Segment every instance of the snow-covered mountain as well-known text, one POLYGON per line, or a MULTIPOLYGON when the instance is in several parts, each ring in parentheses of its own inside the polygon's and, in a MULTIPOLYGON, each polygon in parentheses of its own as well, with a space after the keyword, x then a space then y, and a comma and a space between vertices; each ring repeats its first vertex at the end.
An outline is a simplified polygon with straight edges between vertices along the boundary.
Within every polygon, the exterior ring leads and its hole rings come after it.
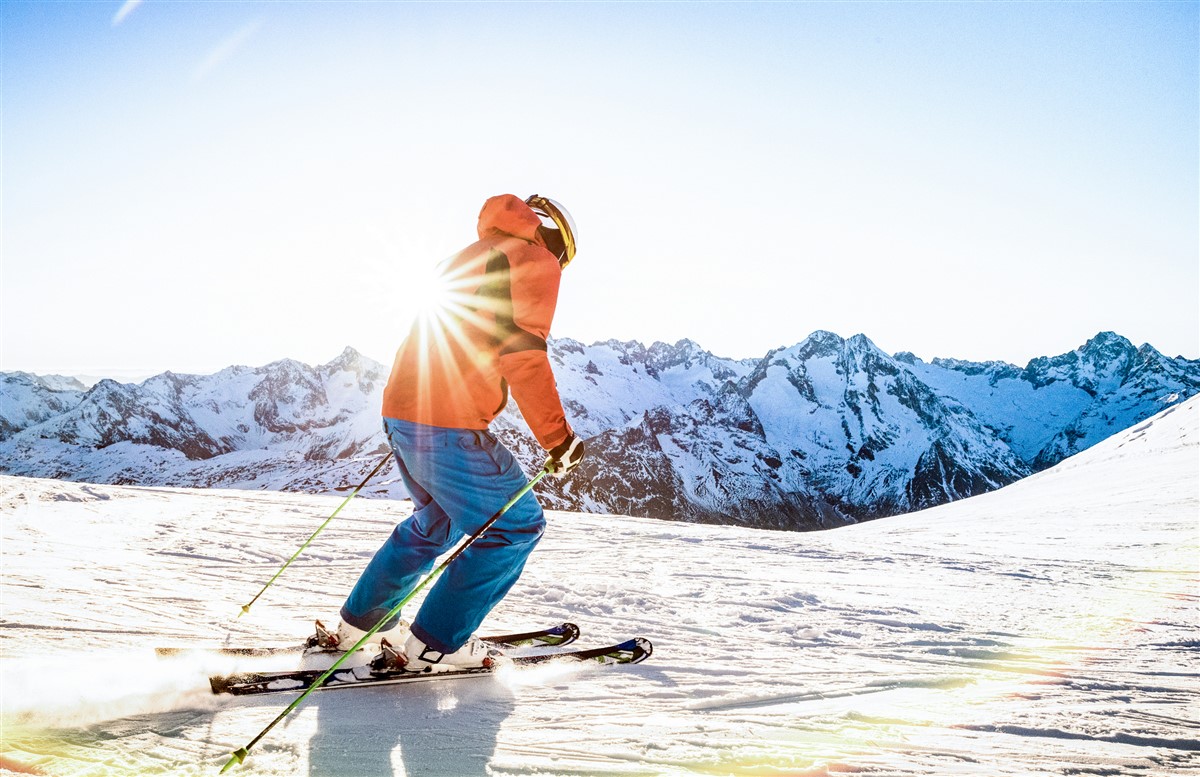
MULTIPOLYGON (((1101 333, 1074 352, 1031 361, 1024 369, 1000 362, 924 361, 909 353, 888 356, 865 337, 816 332, 799 344, 744 361, 719 358, 687 339, 673 345, 610 341, 586 345, 566 338, 551 341, 551 357, 570 420, 588 440, 588 454, 577 475, 544 488, 546 501, 557 508, 784 529, 829 527, 923 508, 988 491, 1044 468, 1200 391, 1200 362, 1168 357, 1112 333, 1101 333)), ((354 486, 386 451, 377 413, 388 369, 349 348, 329 364, 312 367, 287 359, 258 368, 232 367, 207 377, 164 374, 135 385, 103 380, 85 392, 81 384, 9 373, 0 384, 0 462, 4 473, 107 483, 253 488, 321 492, 354 486)), ((543 456, 512 403, 493 428, 532 470, 543 456)), ((400 484, 381 478, 367 494, 401 496, 400 484)))
MULTIPOLYGON (((211 375, 179 375, 168 372, 135 385, 103 380, 78 396, 72 408, 15 432, 0 444, 4 472, 101 483, 204 486, 326 492, 354 479, 359 467, 355 457, 385 450, 377 411, 387 373, 383 366, 348 348, 332 362, 314 368, 287 358, 259 368, 235 366, 211 375)), ((18 401, 5 392, 0 405, 18 401)))
MULTIPOLYGON (((1196 586, 1200 481, 1200 396, 1173 407, 1045 471, 994 492, 922 512, 808 534, 548 511, 548 529, 519 582, 483 625, 487 632, 508 633, 566 620, 580 624, 583 647, 639 634, 654 642, 654 655, 644 664, 619 668, 548 664, 477 679, 371 690, 316 692, 272 730, 230 774, 264 777, 528 777, 754 775, 863 775, 877 777, 1137 775, 1171 777, 1200 773, 1196 712, 1200 659, 1196 586)), ((157 660, 151 647, 294 645, 319 618, 333 618, 360 571, 410 505, 386 500, 359 500, 347 507, 242 618, 237 613, 341 499, 307 494, 127 487, 0 476, 1 619, 0 624, 0 773, 62 775, 212 775, 297 697, 214 698, 205 679, 212 673, 296 666, 296 658, 224 658, 197 650, 157 660)))
POLYGON ((22 372, 0 373, 0 440, 27 427, 33 426, 68 411, 79 403, 86 389, 85 385, 75 379, 61 376, 38 376, 22 372))
POLYGON ((905 362, 915 375, 944 396, 953 397, 970 407, 974 415, 996 432, 1023 460, 1041 470, 1089 447, 1132 424, 1200 391, 1200 362, 1166 357, 1146 343, 1137 349, 1127 339, 1107 331, 1096 336, 1079 349, 1059 356, 1033 359, 1024 370, 1001 362, 977 363, 938 359, 927 365, 911 354, 899 354, 897 358, 905 362))
POLYGON ((847 340, 828 332, 817 332, 796 346, 770 352, 764 359, 735 362, 711 356, 689 341, 646 349, 639 344, 603 343, 587 347, 571 341, 557 341, 554 356, 561 390, 571 401, 570 411, 591 438, 582 473, 563 484, 561 504, 575 509, 590 506, 642 515, 686 515, 689 519, 782 528, 832 526, 934 504, 1001 486, 1030 472, 1028 467, 956 402, 942 398, 861 334, 847 340))

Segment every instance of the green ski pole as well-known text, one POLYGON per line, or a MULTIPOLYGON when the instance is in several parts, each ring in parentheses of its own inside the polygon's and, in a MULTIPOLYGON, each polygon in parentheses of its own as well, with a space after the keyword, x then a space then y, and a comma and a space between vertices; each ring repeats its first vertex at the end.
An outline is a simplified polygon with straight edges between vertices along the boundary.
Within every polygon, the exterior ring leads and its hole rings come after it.
POLYGON ((438 576, 474 542, 482 536, 493 524, 534 487, 550 470, 544 466, 534 478, 510 498, 507 503, 474 533, 465 539, 463 543, 391 610, 386 614, 329 668, 321 675, 296 699, 256 736, 244 746, 236 750, 221 770, 222 775, 236 764, 243 764, 250 750, 280 722, 303 703, 306 698, 332 676, 345 660, 364 646, 370 638, 387 622, 399 614, 404 606, 438 576))
POLYGON ((248 603, 242 606, 238 618, 248 613, 251 607, 288 567, 308 546, 316 537, 333 519, 366 485, 387 463, 393 454, 389 451, 366 477, 342 502, 333 512, 296 551, 292 556, 248 603))

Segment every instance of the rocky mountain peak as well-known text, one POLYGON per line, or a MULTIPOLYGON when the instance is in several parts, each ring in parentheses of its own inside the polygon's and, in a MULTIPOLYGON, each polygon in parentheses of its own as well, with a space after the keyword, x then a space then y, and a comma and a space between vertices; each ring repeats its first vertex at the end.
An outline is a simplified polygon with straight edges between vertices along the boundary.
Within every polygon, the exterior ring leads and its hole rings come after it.
POLYGON ((97 400, 105 397, 126 395, 131 391, 127 385, 110 378, 103 378, 87 390, 83 398, 85 401, 90 400, 97 400))
POLYGON ((347 346, 338 357, 317 369, 324 376, 330 376, 343 372, 353 373, 361 384, 370 385, 370 382, 384 377, 385 367, 366 356, 352 347, 347 346))
POLYGON ((313 371, 311 367, 292 358, 284 358, 267 364, 262 370, 264 372, 282 375, 288 375, 305 373, 313 371))
POLYGON ((874 369, 882 365, 887 365, 886 369, 895 370, 893 357, 880 350, 876 344, 864 334, 856 334, 849 338, 843 338, 835 333, 822 330, 813 333, 798 345, 791 348, 781 350, 780 355, 784 362, 793 365, 806 363, 812 360, 831 359, 844 374, 856 373, 865 369, 874 369))
POLYGON ((1030 361, 1023 374, 1023 378, 1037 387, 1047 386, 1057 381, 1065 381, 1093 396, 1108 388, 1119 386, 1138 362, 1138 351, 1129 340, 1112 332, 1100 332, 1081 347, 1068 353, 1053 357, 1039 357, 1030 361))
POLYGON ((871 339, 864 334, 860 333, 854 335, 846 341, 847 348, 852 351, 859 353, 876 353, 886 356, 874 343, 871 339))
POLYGON ((325 365, 327 367, 338 368, 350 371, 354 371, 363 363, 364 357, 361 353, 351 346, 346 346, 340 355, 325 365))
POLYGON ((551 352, 570 353, 585 353, 585 347, 582 342, 566 337, 551 337, 547 339, 548 348, 551 352))
POLYGON ((1101 331, 1087 341, 1081 349, 1083 351, 1091 351, 1101 349, 1116 349, 1127 350, 1133 347, 1131 341, 1123 336, 1111 331, 1101 331))
POLYGON ((844 368, 854 371, 866 369, 875 369, 885 365, 884 369, 891 371, 896 369, 892 357, 884 352, 871 340, 866 335, 859 333, 846 340, 842 360, 844 368))
POLYGON ((184 386, 197 380, 197 376, 177 374, 169 370, 146 379, 141 385, 147 389, 161 389, 166 392, 178 394, 184 387, 184 386))
POLYGON ((622 341, 611 339, 606 341, 594 343, 592 347, 605 347, 617 353, 621 363, 626 365, 639 364, 645 364, 647 360, 647 349, 643 344, 637 341, 622 341))
POLYGON ((835 333, 823 330, 818 330, 809 335, 799 346, 800 352, 807 358, 822 356, 830 356, 838 354, 846 347, 846 340, 835 333))
POLYGON ((73 376, 57 375, 38 376, 28 373, 16 373, 39 383, 47 389, 54 392, 83 392, 87 391, 87 386, 77 378, 73 376))
POLYGON ((1099 333, 1088 341, 1079 351, 1082 360, 1091 362, 1100 366, 1108 366, 1121 360, 1130 360, 1137 354, 1137 350, 1128 339, 1115 333, 1106 331, 1099 333))
POLYGON ((697 343, 689 339, 682 339, 671 345, 661 342, 654 342, 647 352, 647 363, 656 370, 660 372, 675 366, 682 365, 689 366, 696 361, 703 361, 709 354, 697 343))

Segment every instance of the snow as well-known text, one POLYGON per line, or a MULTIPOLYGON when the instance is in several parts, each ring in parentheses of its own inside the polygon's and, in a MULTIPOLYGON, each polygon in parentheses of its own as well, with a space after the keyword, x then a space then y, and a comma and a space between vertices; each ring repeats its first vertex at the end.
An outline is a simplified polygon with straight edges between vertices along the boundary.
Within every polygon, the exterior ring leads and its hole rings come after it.
MULTIPOLYGON (((655 656, 636 667, 541 666, 485 679, 316 694, 260 742, 233 775, 505 775, 1150 774, 1200 773, 1198 567, 1200 548, 1200 399, 1193 398, 1035 476, 994 492, 918 513, 817 533, 791 533, 556 512, 521 581, 488 622, 488 630, 520 629, 571 619, 583 628, 582 645, 642 634, 654 641, 655 656)), ((238 611, 341 499, 300 494, 120 487, 0 477, 3 619, 0 625, 0 768, 60 775, 213 774, 286 706, 292 695, 234 698, 209 695, 205 677, 250 662, 193 652, 169 659, 153 659, 152 646, 294 642, 316 617, 334 620, 343 595, 407 502, 353 501, 243 619, 238 611)))

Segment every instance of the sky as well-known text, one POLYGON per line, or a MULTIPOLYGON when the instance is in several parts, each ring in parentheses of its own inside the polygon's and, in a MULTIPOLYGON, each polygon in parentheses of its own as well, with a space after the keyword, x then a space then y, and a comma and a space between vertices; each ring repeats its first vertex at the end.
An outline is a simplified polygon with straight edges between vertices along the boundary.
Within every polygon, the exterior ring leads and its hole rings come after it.
POLYGON ((552 335, 583 340, 692 341, 723 357, 759 357, 819 330, 868 335, 884 351, 1017 363, 1069 351, 1104 329, 1194 360, 1200 349, 1200 2, 521 2, 6 2, 0 5, 0 370, 142 377, 166 370, 202 373, 289 358, 324 364, 348 346, 389 362, 419 304, 412 291, 429 266, 474 241, 478 208, 491 195, 541 193, 564 203, 579 226, 579 255, 565 273, 552 335))

